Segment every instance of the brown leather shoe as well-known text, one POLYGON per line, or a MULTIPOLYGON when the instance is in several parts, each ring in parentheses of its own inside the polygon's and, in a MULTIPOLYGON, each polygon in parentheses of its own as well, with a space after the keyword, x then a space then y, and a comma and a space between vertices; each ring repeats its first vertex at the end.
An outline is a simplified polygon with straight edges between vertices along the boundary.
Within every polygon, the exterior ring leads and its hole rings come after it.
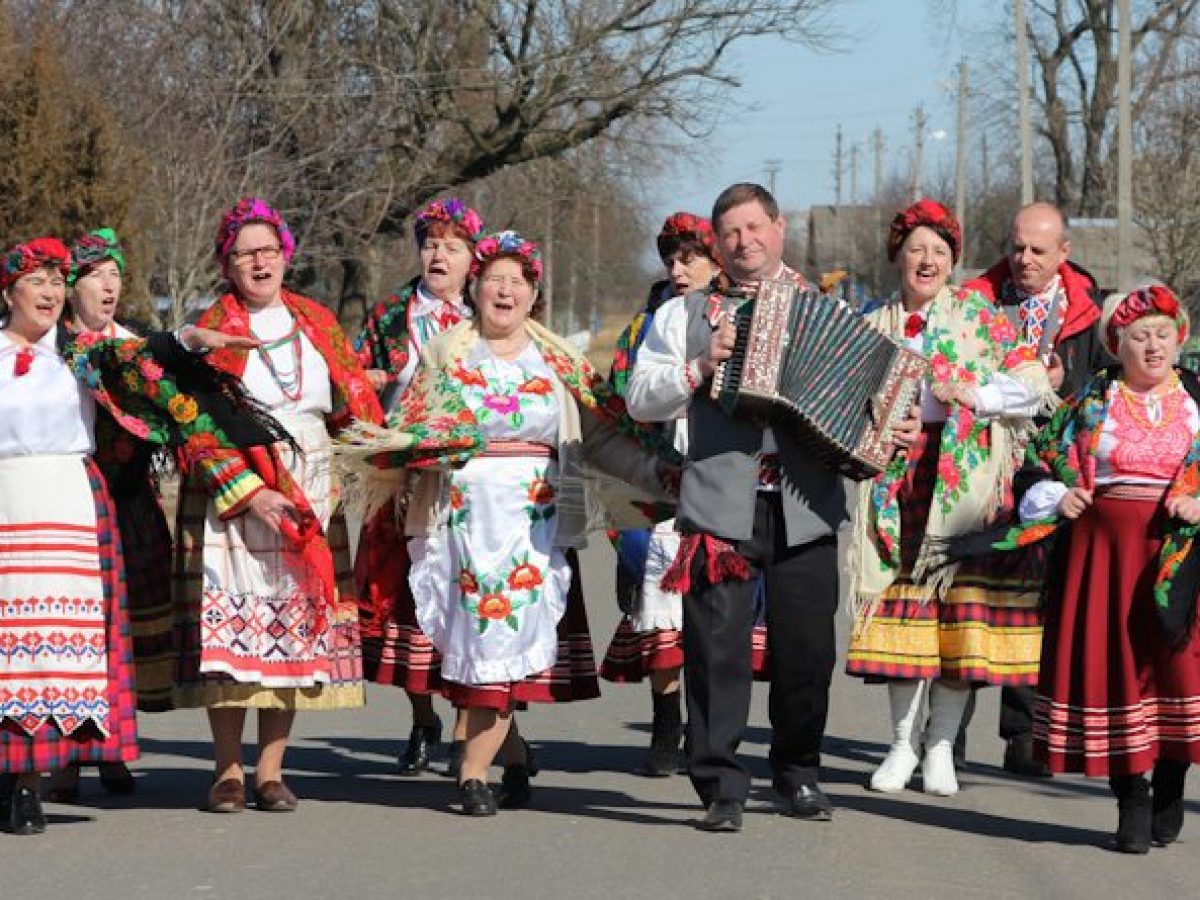
POLYGON ((244 811, 246 807, 246 795, 244 782, 234 778, 228 778, 214 784, 208 793, 205 810, 214 813, 236 813, 244 811))
POLYGON ((257 799, 256 808, 261 811, 274 812, 292 812, 298 807, 298 798, 282 781, 272 780, 255 787, 257 799))

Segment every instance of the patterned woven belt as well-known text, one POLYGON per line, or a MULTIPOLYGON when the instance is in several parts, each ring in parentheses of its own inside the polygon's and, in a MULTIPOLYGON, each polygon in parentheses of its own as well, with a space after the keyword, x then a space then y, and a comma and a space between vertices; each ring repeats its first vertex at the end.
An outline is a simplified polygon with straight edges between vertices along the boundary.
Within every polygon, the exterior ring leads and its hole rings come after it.
POLYGON ((1142 501, 1158 501, 1162 499, 1167 489, 1168 484, 1118 483, 1097 486, 1096 496, 1108 499, 1142 501))
POLYGON ((486 457, 541 457, 557 459, 558 454, 557 449, 541 443, 518 441, 488 441, 479 456, 486 457))

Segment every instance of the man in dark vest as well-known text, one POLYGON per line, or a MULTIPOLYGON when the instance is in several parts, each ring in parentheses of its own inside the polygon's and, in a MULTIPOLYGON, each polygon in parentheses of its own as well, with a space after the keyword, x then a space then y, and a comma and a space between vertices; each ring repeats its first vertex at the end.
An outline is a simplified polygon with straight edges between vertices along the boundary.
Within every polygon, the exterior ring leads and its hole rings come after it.
MULTIPOLYGON (((1094 371, 1112 362, 1095 326, 1100 317, 1102 298, 1093 276, 1069 259, 1071 248, 1065 215, 1051 203, 1039 202, 1022 207, 1014 217, 1007 256, 978 278, 967 282, 963 289, 979 291, 1001 308, 1017 330, 1023 341, 1037 347, 1048 367, 1052 385, 1064 399, 1079 390, 1094 371)), ((1006 687, 1002 689, 999 734, 1006 743, 1003 766, 1010 773, 1026 776, 1049 776, 1049 769, 1032 757, 1034 687, 1006 687)))
MULTIPOLYGON (((751 776, 735 754, 748 718, 751 695, 751 632, 755 619, 755 580, 765 574, 770 673, 771 766, 774 784, 791 816, 824 822, 832 818, 832 805, 818 784, 821 743, 826 723, 829 685, 835 660, 834 618, 838 597, 837 528, 847 514, 842 479, 780 431, 727 415, 709 396, 709 381, 717 363, 731 356, 735 334, 728 315, 729 301, 712 286, 669 301, 659 311, 634 366, 626 397, 633 418, 648 421, 687 420, 689 443, 676 522, 683 537, 681 554, 667 577, 684 595, 685 680, 688 721, 686 748, 691 779, 707 811, 699 827, 711 831, 739 831, 751 776)), ((804 279, 782 263, 785 222, 772 195, 758 184, 735 184, 715 201, 712 219, 724 272, 740 287, 749 287, 763 279, 804 279)))

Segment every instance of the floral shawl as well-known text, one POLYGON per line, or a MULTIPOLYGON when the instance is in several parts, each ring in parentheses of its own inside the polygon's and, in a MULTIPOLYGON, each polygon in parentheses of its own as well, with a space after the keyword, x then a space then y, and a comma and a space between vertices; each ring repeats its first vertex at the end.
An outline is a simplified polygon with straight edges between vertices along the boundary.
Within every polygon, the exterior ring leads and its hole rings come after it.
POLYGON ((419 276, 406 283, 397 293, 376 304, 370 313, 354 343, 355 350, 364 368, 378 369, 391 373, 401 373, 408 364, 410 352, 408 312, 420 281, 419 276))
MULTIPOLYGON (((1097 372, 1073 400, 1062 406, 1030 442, 1020 480, 1024 489, 1041 480, 1054 479, 1069 487, 1092 487, 1096 465, 1096 451, 1107 414, 1112 385, 1121 375, 1121 366, 1113 366, 1097 372)), ((1197 598, 1200 593, 1200 557, 1196 541, 1200 527, 1169 517, 1165 526, 1153 593, 1159 620, 1173 646, 1185 644, 1196 617, 1197 598)), ((967 537, 951 548, 951 556, 959 559, 990 550, 1017 550, 1051 538, 1071 522, 1055 515, 967 537)), ((1168 490, 1167 496, 1200 497, 1200 434, 1197 434, 1168 490)), ((1191 372, 1177 368, 1182 383, 1195 402, 1200 406, 1200 380, 1191 372)))
MULTIPOLYGON (((1000 508, 1025 443, 1034 428, 1031 420, 1006 418, 978 419, 971 410, 954 403, 949 410, 938 450, 937 476, 923 545, 912 578, 923 585, 922 600, 944 595, 952 584, 956 566, 940 564, 930 552, 939 539, 975 531, 990 522, 1000 508)), ((1004 372, 1028 385, 1049 404, 1056 401, 1045 370, 1030 347, 1018 346, 1015 329, 1007 318, 977 292, 958 293, 947 285, 930 303, 923 339, 923 354, 929 361, 933 384, 987 385, 995 372, 1004 372)), ((884 471, 860 488, 854 521, 853 542, 848 561, 855 615, 868 615, 900 572, 900 537, 903 526, 898 495, 908 466, 907 453, 900 449, 884 471)), ((895 340, 903 342, 905 311, 900 298, 894 298, 867 316, 870 322, 895 340)))

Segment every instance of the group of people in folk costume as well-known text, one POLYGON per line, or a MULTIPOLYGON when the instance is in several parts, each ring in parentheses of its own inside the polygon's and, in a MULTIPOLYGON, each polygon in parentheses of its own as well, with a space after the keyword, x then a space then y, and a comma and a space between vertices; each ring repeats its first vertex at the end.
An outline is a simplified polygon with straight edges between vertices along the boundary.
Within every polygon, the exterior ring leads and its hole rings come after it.
POLYGON ((718 196, 710 219, 682 212, 667 218, 657 243, 667 274, 621 336, 608 378, 539 321, 543 264, 538 246, 512 231, 486 234, 481 215, 454 198, 432 202, 414 220, 422 273, 373 309, 353 346, 326 308, 283 287, 296 244, 282 216, 259 198, 241 199, 220 221, 214 253, 229 289, 189 328, 137 336, 114 322, 127 260, 115 234, 104 228, 67 245, 46 237, 13 246, 0 268, 0 741, 8 829, 26 835, 45 830, 40 773, 53 772, 46 796, 67 803, 79 795, 80 766, 96 764, 110 793, 134 790, 135 708, 205 707, 213 735, 214 774, 205 809, 237 813, 248 806, 242 740, 247 708, 259 710, 252 803, 260 811, 291 812, 299 803, 283 777, 284 756, 296 711, 362 705, 364 677, 408 692, 413 728, 398 763, 409 776, 430 770, 443 736, 433 697, 444 696, 457 711, 448 758, 462 813, 481 816, 529 804, 536 761, 513 716, 524 703, 583 700, 600 694, 576 554, 586 540, 595 470, 675 512, 672 520, 617 536, 617 591, 624 615, 598 674, 613 682, 651 681, 654 722, 644 775, 676 772, 680 742, 708 831, 739 831, 751 777, 736 753, 749 713, 752 680, 769 680, 773 784, 789 816, 827 822, 835 812, 819 781, 840 587, 837 533, 848 524, 847 579, 853 619, 846 672, 888 686, 892 741, 868 786, 883 793, 904 790, 919 766, 926 793, 957 793, 956 754, 977 686, 1001 684, 1005 769, 1026 776, 1072 771, 1107 777, 1119 802, 1118 849, 1133 853, 1175 840, 1182 826, 1184 774, 1200 747, 1200 689, 1195 616, 1200 580, 1200 382, 1176 363, 1189 323, 1180 301, 1161 284, 1099 300, 1093 279, 1070 261, 1066 221, 1052 205, 1032 204, 1015 215, 1008 257, 960 289, 948 283, 964 242, 957 220, 939 203, 923 200, 896 215, 886 239, 901 289, 865 313, 871 324, 930 361, 918 402, 892 434, 896 452, 884 472, 853 490, 788 431, 729 415, 709 397, 708 381, 736 344, 728 303, 764 279, 805 281, 783 261, 785 222, 772 195, 759 185, 735 184, 718 196), (340 470, 352 471, 372 500, 352 569, 340 470), (171 457, 183 475, 173 540, 157 493, 155 461, 171 457), (495 761, 504 764, 498 791, 487 784, 495 761))

